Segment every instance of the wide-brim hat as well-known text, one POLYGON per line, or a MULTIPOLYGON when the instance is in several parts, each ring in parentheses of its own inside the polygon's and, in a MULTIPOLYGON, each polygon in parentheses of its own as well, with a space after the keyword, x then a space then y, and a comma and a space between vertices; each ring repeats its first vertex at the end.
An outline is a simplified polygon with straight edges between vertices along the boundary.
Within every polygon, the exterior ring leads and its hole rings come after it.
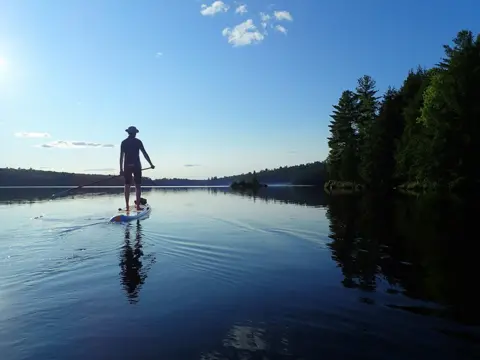
POLYGON ((131 126, 129 127, 125 130, 126 132, 131 134, 134 133, 138 133, 139 131, 135 126, 131 126))

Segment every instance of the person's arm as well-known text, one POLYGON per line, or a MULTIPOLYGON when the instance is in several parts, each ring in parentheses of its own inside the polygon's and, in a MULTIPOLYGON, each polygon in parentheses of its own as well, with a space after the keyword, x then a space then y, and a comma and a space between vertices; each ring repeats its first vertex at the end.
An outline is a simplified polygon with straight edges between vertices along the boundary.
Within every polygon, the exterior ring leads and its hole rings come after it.
POLYGON ((122 176, 124 169, 123 171, 123 166, 124 150, 123 144, 122 142, 120 149, 120 158, 119 162, 120 168, 120 173, 122 176))
POLYGON ((145 149, 142 142, 140 140, 140 149, 142 153, 145 158, 149 163, 153 170, 154 166, 151 161, 148 154, 145 149))

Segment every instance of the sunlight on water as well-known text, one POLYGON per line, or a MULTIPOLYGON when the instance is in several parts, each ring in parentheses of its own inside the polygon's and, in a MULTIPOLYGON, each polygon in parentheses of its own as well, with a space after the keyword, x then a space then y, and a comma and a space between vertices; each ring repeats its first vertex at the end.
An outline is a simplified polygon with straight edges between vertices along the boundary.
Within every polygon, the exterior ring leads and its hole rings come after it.
MULTIPOLYGON (((0 188, 0 213, 3 223, 0 233, 0 350, 5 359, 167 359, 295 359, 342 358, 396 359, 434 355, 436 359, 471 358, 479 348, 465 338, 478 336, 477 328, 463 329, 461 323, 468 319, 460 313, 444 313, 448 298, 430 295, 413 279, 425 270, 417 258, 391 242, 392 232, 379 226, 388 223, 385 209, 378 212, 378 238, 365 238, 368 225, 361 217, 371 212, 358 209, 356 199, 329 198, 320 190, 309 189, 277 188, 255 195, 231 193, 228 189, 149 189, 143 194, 153 208, 150 219, 124 224, 111 224, 107 221, 123 204, 122 189, 89 189, 67 197, 49 201, 50 189, 11 194, 0 188), (428 311, 427 317, 416 313, 428 311)), ((469 321, 478 319, 470 306, 469 321)))

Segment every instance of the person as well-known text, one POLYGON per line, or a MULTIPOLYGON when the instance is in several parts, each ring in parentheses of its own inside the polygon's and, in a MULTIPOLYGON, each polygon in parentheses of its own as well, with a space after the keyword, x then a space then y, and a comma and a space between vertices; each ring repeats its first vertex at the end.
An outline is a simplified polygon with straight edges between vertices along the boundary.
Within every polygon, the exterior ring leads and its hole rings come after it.
POLYGON ((126 207, 127 211, 129 208, 130 189, 132 180, 132 176, 135 183, 136 193, 136 209, 140 211, 141 198, 142 169, 139 154, 140 150, 152 169, 155 168, 150 159, 148 154, 145 149, 141 140, 136 137, 136 136, 139 131, 135 126, 131 126, 124 130, 128 133, 128 137, 121 142, 120 153, 120 175, 124 177, 124 191, 126 207))

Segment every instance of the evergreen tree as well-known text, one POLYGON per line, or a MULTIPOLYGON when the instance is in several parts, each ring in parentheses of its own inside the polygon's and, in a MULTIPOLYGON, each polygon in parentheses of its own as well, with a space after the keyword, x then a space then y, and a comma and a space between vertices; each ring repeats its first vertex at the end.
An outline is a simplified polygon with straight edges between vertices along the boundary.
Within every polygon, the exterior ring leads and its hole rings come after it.
POLYGON ((327 162, 328 169, 330 178, 346 181, 355 181, 357 178, 357 164, 358 162, 356 140, 357 142, 354 126, 358 120, 358 106, 355 94, 349 90, 345 90, 342 94, 337 105, 334 106, 334 110, 331 116, 332 120, 329 126, 331 133, 331 137, 327 138, 330 149, 327 162))
POLYGON ((420 111, 423 104, 423 93, 428 86, 433 72, 418 68, 416 72, 410 71, 400 91, 403 99, 403 108, 404 130, 397 147, 397 151, 395 157, 396 162, 395 173, 396 180, 401 183, 420 181, 423 177, 422 173, 425 162, 422 158, 425 155, 423 150, 428 140, 425 133, 424 128, 417 120, 420 115, 420 111))
POLYGON ((358 84, 356 90, 359 112, 357 121, 358 137, 358 150, 360 162, 359 167, 359 174, 365 183, 369 183, 372 181, 373 173, 373 169, 375 165, 372 161, 373 145, 375 140, 372 133, 372 128, 377 115, 379 104, 377 96, 376 83, 370 76, 366 75, 358 79, 358 84))
POLYGON ((391 187, 394 179, 396 146, 403 132, 404 124, 404 119, 402 115, 403 105, 403 99, 400 91, 390 88, 386 92, 380 108, 378 118, 372 127, 371 158, 370 162, 372 166, 370 171, 372 171, 371 183, 372 187, 391 187))

